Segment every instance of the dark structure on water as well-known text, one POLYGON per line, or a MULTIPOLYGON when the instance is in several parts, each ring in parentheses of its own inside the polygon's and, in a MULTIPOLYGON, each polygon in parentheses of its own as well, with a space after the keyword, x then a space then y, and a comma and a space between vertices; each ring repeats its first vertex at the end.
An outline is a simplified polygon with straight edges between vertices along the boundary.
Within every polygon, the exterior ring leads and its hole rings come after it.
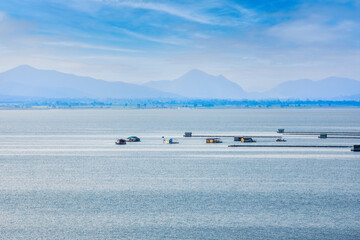
POLYGON ((192 137, 192 132, 185 132, 183 136, 186 137, 192 137))
POLYGON ((234 141, 240 141, 244 143, 244 142, 248 143, 253 142, 257 142, 250 137, 234 137, 234 141))
POLYGON ((360 152, 360 145, 354 145, 352 149, 350 150, 356 152, 360 152))

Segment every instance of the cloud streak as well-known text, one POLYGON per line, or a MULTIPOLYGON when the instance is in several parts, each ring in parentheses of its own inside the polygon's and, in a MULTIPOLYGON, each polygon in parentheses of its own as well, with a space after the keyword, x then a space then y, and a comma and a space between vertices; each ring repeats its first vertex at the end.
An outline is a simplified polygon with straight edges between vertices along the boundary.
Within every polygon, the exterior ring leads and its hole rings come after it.
POLYGON ((89 49, 99 50, 108 51, 122 52, 131 53, 139 53, 142 51, 138 50, 128 49, 112 47, 101 46, 95 45, 87 44, 76 42, 44 42, 45 45, 59 46, 66 47, 71 47, 89 49))
POLYGON ((142 9, 156 11, 161 12, 178 17, 191 21, 192 21, 205 24, 215 24, 212 20, 212 19, 206 16, 198 14, 193 11, 189 11, 188 9, 177 6, 167 4, 151 2, 135 1, 110 0, 104 0, 101 2, 108 4, 112 4, 121 7, 137 8, 142 9))
POLYGON ((182 5, 175 1, 171 3, 171 1, 167 2, 166 4, 157 2, 149 1, 141 1, 133 0, 135 1, 121 0, 96 0, 101 3, 120 7, 124 7, 136 9, 140 9, 154 11, 167 14, 173 16, 181 18, 185 20, 202 24, 213 25, 235 25, 241 22, 247 21, 251 18, 255 16, 254 12, 238 4, 233 4, 227 3, 223 1, 200 1, 188 2, 182 5), (224 8, 225 7, 241 14, 234 16, 229 19, 224 19, 211 12, 211 10, 224 8))
POLYGON ((130 31, 126 29, 116 27, 117 30, 121 31, 121 32, 133 37, 149 41, 154 42, 167 44, 176 45, 184 45, 185 43, 185 41, 180 39, 175 38, 171 39, 167 38, 158 38, 152 37, 134 32, 130 31))

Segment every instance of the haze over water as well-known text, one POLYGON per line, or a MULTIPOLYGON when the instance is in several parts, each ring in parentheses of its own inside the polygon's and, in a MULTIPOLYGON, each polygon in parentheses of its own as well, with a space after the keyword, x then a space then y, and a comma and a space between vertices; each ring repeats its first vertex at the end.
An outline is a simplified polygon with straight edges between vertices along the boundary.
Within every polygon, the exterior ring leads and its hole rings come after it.
MULTIPOLYGON (((284 128, 289 131, 360 131, 360 109, 240 109, 212 110, 208 109, 152 110, 62 110, 0 111, 0 239, 360 239, 360 154, 346 149, 260 148, 228 148, 234 139, 224 138, 222 144, 206 144, 204 138, 182 138, 184 131, 191 131, 195 134, 252 135, 276 135, 277 128, 284 128), (142 142, 118 146, 113 143, 118 138, 125 138, 134 135, 140 137, 142 142), (163 144, 161 136, 177 138, 181 144, 173 145, 163 144)), ((288 144, 345 145, 360 144, 359 139, 319 139, 315 136, 286 137, 288 144)), ((257 139, 260 144, 275 144, 275 139, 257 139)))

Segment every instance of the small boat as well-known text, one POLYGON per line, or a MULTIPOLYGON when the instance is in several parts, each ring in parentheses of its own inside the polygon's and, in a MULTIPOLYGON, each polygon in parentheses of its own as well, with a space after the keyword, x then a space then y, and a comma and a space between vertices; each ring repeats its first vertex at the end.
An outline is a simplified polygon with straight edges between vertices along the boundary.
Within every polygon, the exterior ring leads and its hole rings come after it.
POLYGON ((221 143, 223 142, 219 139, 221 138, 207 138, 206 141, 206 143, 221 143))
POLYGON ((140 142, 141 141, 140 138, 139 138, 136 136, 131 136, 127 138, 127 142, 140 142))
POLYGON ((118 140, 114 143, 117 145, 125 145, 126 144, 126 140, 124 139, 116 139, 118 140))
POLYGON ((171 138, 167 140, 164 139, 167 145, 168 144, 178 144, 180 143, 172 138, 171 138))
POLYGON ((279 138, 275 140, 277 141, 275 142, 286 142, 287 140, 281 138, 279 138))

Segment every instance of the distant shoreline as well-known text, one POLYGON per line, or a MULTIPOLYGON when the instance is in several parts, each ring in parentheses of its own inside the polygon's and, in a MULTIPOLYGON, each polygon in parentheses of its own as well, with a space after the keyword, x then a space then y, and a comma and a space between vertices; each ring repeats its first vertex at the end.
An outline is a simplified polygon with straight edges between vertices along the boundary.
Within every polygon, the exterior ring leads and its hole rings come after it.
POLYGON ((282 109, 305 108, 303 109, 314 108, 360 108, 360 101, 342 101, 320 100, 227 100, 215 99, 211 100, 193 99, 184 100, 174 99, 107 99, 103 100, 91 99, 29 99, 23 100, 10 99, 6 100, 0 100, 0 110, 29 110, 34 109, 38 110, 57 109, 282 109))

